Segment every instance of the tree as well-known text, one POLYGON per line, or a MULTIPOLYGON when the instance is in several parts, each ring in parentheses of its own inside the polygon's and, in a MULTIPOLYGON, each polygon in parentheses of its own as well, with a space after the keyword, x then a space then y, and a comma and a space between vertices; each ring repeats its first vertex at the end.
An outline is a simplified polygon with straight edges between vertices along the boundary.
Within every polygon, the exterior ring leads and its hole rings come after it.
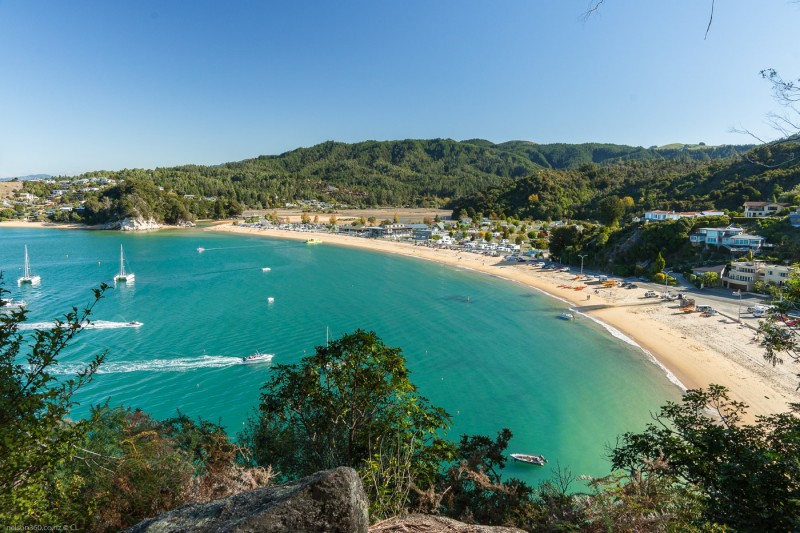
POLYGON ((661 273, 664 269, 666 265, 666 262, 661 252, 659 251, 658 255, 653 262, 652 270, 654 274, 661 273))
MULTIPOLYGON (((374 332, 358 330, 317 349, 314 355, 304 358, 297 365, 275 365, 271 379, 264 385, 259 407, 240 437, 241 442, 252 451, 255 461, 262 465, 274 465, 284 478, 292 479, 337 466, 349 466, 360 470, 372 502, 383 502, 392 509, 406 506, 412 485, 424 489, 434 483, 439 464, 452 452, 451 446, 439 437, 439 432, 449 428, 450 417, 443 409, 432 406, 411 383, 402 350, 384 345, 374 332), (402 503, 391 498, 396 494, 401 495, 402 503)), ((380 515, 384 513, 381 509, 372 509, 380 515)))
POLYGON ((662 474, 674 477, 691 490, 699 491, 705 505, 704 512, 705 519, 743 531, 796 531, 800 525, 800 462, 800 405, 794 403, 790 412, 766 417, 759 417, 754 425, 741 424, 747 406, 728 397, 726 388, 712 384, 708 390, 688 390, 680 403, 668 402, 641 433, 626 433, 612 453, 613 468, 622 468, 634 473, 640 468, 643 461, 660 461, 666 465, 662 474))
POLYGON ((704 287, 714 287, 718 283, 719 277, 716 272, 704 272, 701 279, 704 287))
POLYGON ((625 214, 626 207, 625 203, 617 196, 613 195, 602 199, 599 203, 599 218, 602 223, 611 226, 616 226, 620 218, 625 214))
MULTIPOLYGON (((20 332, 19 326, 26 321, 27 310, 16 310, 0 315, 0 522, 10 525, 46 521, 57 517, 50 516, 46 495, 46 477, 57 464, 72 457, 89 430, 89 421, 67 421, 66 417, 75 404, 74 394, 91 380, 106 354, 97 355, 75 376, 65 380, 57 380, 51 372, 60 354, 89 321, 92 310, 108 287, 104 284, 94 291, 94 300, 80 312, 75 307, 61 320, 56 320, 54 329, 34 331, 31 338, 20 332)), ((0 301, 6 292, 0 285, 0 301)))

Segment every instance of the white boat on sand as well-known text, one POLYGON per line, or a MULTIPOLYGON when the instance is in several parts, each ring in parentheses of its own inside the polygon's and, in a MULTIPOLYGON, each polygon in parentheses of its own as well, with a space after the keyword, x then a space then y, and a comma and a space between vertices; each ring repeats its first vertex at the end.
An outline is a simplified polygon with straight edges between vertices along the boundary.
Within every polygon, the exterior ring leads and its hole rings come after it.
POLYGON ((127 273, 125 269, 125 263, 123 249, 122 245, 120 245, 120 270, 118 274, 114 276, 114 282, 133 282, 135 279, 135 275, 132 273, 127 273))
POLYGON ((274 356, 274 354, 265 354, 258 352, 253 353, 255 354, 242 358, 242 363, 246 364, 251 363, 270 362, 274 356))
POLYGON ((41 279, 39 275, 33 275, 30 270, 28 254, 27 245, 25 245, 24 271, 22 277, 18 278, 18 285, 27 284, 36 285, 40 283, 41 279))
POLYGON ((510 454, 510 456, 513 460, 539 466, 543 466, 547 461, 547 459, 540 455, 516 454, 510 454))

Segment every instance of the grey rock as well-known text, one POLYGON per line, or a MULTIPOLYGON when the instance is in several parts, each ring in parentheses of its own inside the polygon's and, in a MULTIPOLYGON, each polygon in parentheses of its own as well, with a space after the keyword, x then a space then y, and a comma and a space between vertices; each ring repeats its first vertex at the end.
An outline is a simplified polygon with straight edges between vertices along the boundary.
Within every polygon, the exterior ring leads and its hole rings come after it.
POLYGON ((359 477, 352 468, 341 467, 331 470, 323 471, 293 482, 261 488, 202 504, 190 504, 137 524, 125 531, 130 533, 191 532, 339 532, 367 533, 368 529, 368 503, 359 477))

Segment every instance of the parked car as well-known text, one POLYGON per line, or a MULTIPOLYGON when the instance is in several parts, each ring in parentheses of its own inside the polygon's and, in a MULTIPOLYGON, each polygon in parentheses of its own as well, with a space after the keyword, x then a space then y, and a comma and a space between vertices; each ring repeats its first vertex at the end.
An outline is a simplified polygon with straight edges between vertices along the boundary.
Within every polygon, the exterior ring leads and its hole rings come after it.
POLYGON ((657 296, 657 294, 655 291, 649 290, 645 292, 644 297, 648 298, 657 296))

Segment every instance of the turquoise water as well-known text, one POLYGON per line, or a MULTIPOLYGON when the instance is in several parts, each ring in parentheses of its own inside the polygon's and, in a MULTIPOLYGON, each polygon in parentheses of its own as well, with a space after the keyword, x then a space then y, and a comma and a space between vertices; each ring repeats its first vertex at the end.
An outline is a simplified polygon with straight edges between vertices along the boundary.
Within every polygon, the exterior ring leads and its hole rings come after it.
POLYGON ((621 432, 640 430, 660 404, 679 397, 679 391, 646 356, 584 317, 568 323, 557 318, 565 305, 524 286, 477 273, 413 259, 334 246, 189 230, 134 235, 115 232, 9 229, 0 229, 0 267, 12 297, 28 301, 29 323, 43 325, 72 308, 90 303, 92 288, 103 282, 111 284, 117 271, 120 244, 124 245, 128 270, 137 276, 134 284, 111 289, 93 312, 98 328, 81 332, 78 342, 63 355, 60 372, 75 371, 94 354, 108 350, 107 360, 96 379, 80 392, 75 417, 87 414, 90 406, 109 399, 111 404, 139 407, 161 419, 177 411, 223 423, 231 434, 236 434, 256 404, 270 364, 240 365, 240 358, 256 351, 275 353, 275 362, 294 363, 324 343, 327 327, 332 337, 361 328, 373 330, 389 345, 402 347, 419 392, 454 415, 453 441, 463 434, 495 434, 505 426, 515 433, 508 452, 543 454, 551 460, 545 469, 510 463, 505 473, 533 483, 548 478, 556 462, 577 474, 602 475, 608 473, 607 448, 621 432), (28 247, 32 271, 43 278, 38 287, 17 287, 16 279, 21 273, 25 243, 28 247), (134 320, 144 324, 137 328, 124 326, 134 320))

